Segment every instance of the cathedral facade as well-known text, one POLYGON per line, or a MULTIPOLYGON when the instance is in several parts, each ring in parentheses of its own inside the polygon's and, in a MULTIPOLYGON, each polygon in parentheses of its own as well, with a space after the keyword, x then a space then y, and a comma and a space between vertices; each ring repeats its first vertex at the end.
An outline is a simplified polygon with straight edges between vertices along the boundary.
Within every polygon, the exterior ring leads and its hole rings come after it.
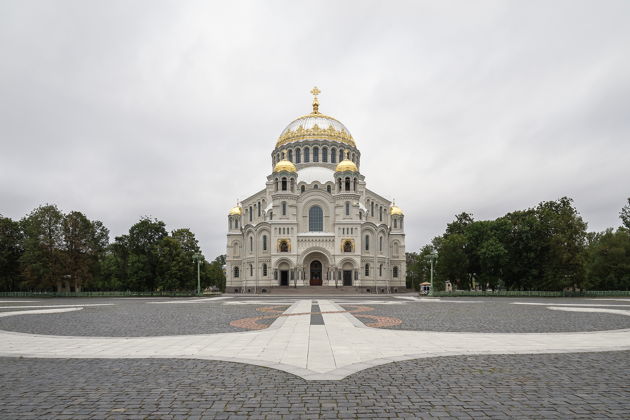
POLYGON ((404 289, 406 272, 405 251, 404 216, 400 208, 382 196, 368 189, 364 176, 360 171, 361 154, 349 130, 338 120, 319 112, 318 89, 313 88, 313 111, 292 121, 281 133, 271 154, 271 174, 267 176, 265 188, 242 201, 229 211, 228 220, 226 270, 226 292, 266 292, 272 287, 322 286, 327 287, 351 286, 365 291, 378 292, 398 291, 404 289))

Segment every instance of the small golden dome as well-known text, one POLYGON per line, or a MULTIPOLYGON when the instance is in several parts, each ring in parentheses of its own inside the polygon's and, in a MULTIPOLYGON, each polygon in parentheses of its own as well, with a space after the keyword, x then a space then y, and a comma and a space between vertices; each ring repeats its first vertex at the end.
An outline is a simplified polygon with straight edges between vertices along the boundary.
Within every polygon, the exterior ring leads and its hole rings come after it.
POLYGON ((390 214, 393 215, 403 215, 403 213, 401 209, 394 204, 390 208, 390 214))
POLYGON ((229 215, 241 215, 242 213, 242 208, 239 206, 241 205, 238 205, 234 207, 229 211, 229 215))
POLYGON ((346 158, 338 163, 335 170, 337 172, 342 172, 347 171, 358 172, 358 169, 355 163, 349 159, 349 153, 350 152, 346 151, 346 158))
POLYGON ((275 165, 273 172, 278 172, 282 171, 293 172, 293 173, 297 172, 297 168, 291 161, 284 159, 280 161, 275 165))

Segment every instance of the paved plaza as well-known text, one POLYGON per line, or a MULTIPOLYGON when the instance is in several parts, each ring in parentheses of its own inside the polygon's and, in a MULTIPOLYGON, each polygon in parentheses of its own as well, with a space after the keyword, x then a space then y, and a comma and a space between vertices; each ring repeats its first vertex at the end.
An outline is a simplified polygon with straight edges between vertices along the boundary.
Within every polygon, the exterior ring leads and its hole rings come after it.
POLYGON ((439 299, 365 294, 360 296, 225 296, 209 298, 29 299, 5 299, 0 302, 0 360, 3 391, 0 395, 0 418, 461 418, 630 418, 630 299, 535 299, 479 298, 439 299))

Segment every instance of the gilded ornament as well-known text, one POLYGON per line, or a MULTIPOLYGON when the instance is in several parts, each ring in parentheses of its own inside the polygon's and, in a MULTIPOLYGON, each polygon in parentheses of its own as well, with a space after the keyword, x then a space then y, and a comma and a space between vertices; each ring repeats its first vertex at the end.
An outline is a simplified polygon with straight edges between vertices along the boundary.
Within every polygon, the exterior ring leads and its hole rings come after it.
MULTIPOLYGON (((301 125, 295 130, 288 130, 281 135, 277 140, 276 147, 282 146, 282 145, 303 140, 326 140, 335 141, 347 144, 353 147, 357 147, 352 135, 344 130, 336 130, 331 123, 326 127, 321 127, 316 123, 312 128, 306 129, 301 125)), ((318 114, 318 118, 326 119, 335 121, 341 124, 338 120, 323 114, 318 114)), ((312 117, 312 115, 307 115, 299 118, 297 120, 304 118, 312 117)))

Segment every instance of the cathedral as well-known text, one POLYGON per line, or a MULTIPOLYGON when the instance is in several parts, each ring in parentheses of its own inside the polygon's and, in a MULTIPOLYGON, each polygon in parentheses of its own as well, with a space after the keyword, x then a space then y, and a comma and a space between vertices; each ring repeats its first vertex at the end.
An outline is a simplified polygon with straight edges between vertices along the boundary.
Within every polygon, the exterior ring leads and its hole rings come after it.
POLYGON ((406 267, 405 252, 404 215, 400 208, 382 196, 368 189, 364 176, 360 170, 361 154, 350 131, 337 119, 319 112, 318 88, 311 91, 314 97, 312 112, 293 120, 281 133, 271 154, 271 173, 267 177, 265 188, 245 199, 229 211, 228 220, 226 271, 226 291, 231 293, 246 292, 269 292, 272 287, 293 287, 312 286, 335 287, 350 286, 358 290, 377 293, 402 291, 405 286, 406 267))

